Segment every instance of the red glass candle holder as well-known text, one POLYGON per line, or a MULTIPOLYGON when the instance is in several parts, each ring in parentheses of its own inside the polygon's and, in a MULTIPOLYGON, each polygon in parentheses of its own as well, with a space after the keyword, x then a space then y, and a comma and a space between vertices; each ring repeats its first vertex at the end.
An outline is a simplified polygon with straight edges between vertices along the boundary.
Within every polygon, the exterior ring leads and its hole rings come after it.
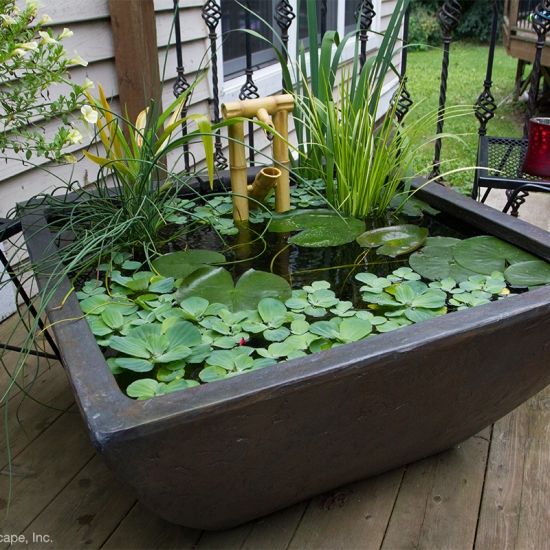
POLYGON ((528 148, 523 167, 523 172, 535 176, 546 178, 550 178, 550 117, 546 118, 538 117, 529 120, 528 148))

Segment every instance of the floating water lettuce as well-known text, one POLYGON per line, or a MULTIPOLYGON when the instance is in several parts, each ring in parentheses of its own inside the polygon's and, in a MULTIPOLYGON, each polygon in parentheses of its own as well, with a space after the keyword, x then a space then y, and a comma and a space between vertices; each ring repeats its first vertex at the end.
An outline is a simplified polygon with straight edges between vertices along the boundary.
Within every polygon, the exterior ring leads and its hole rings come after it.
POLYGON ((422 246, 428 237, 428 229, 410 224, 403 225, 391 226, 368 231, 358 236, 356 240, 360 246, 368 248, 377 248, 378 255, 384 255, 394 257, 412 252, 422 246))
POLYGON ((364 222, 351 217, 343 217, 331 210, 323 209, 315 210, 296 210, 274 216, 269 225, 269 231, 278 233, 299 232, 288 239, 290 243, 305 247, 318 247, 339 246, 351 242, 366 229, 364 222))

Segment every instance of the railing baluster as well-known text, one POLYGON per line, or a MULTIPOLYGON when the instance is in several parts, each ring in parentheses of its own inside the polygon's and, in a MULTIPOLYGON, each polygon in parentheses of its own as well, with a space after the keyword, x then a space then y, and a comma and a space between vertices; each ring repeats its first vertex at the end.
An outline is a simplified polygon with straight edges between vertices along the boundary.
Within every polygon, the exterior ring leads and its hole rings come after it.
MULTIPOLYGON (((443 130, 446 102, 450 49, 450 45, 452 41, 452 34, 458 25, 462 12, 461 0, 445 0, 442 7, 438 13, 438 21, 442 31, 444 48, 443 53, 439 102, 437 126, 437 134, 441 134, 443 130)), ((440 175, 440 170, 442 141, 439 136, 435 142, 435 151, 431 174, 431 178, 438 178, 440 175)))
MULTIPOLYGON (((217 28, 221 18, 221 10, 220 6, 216 0, 207 0, 204 4, 202 10, 202 17, 208 27, 211 55, 212 86, 213 88, 213 99, 214 123, 220 122, 219 87, 219 81, 217 59, 217 28)), ((221 170, 226 169, 228 165, 227 160, 223 152, 219 130, 215 137, 215 151, 214 156, 216 167, 221 170)))
MULTIPOLYGON (((175 41, 177 61, 177 77, 173 87, 173 93, 176 98, 180 97, 190 86, 186 78, 183 63, 183 57, 180 18, 179 0, 174 0, 175 34, 175 41)), ((190 156, 188 143, 183 144, 184 158, 184 164, 186 172, 190 173, 190 156)), ((182 118, 186 117, 189 105, 189 95, 185 100, 182 112, 182 118)), ((187 122, 182 122, 182 134, 185 136, 188 132, 187 122)))
MULTIPOLYGON (((296 17, 291 5, 288 0, 280 0, 275 9, 275 18, 278 25, 281 30, 281 37, 283 45, 283 55, 286 62, 288 59, 288 48, 289 36, 288 31, 292 22, 296 17)), ((286 84, 283 77, 281 90, 285 90, 286 84)))
POLYGON ((550 0, 544 0, 536 7, 532 17, 532 23, 533 29, 537 35, 536 49, 531 76, 531 82, 529 90, 528 107, 528 115, 525 122, 524 129, 524 136, 527 136, 529 119, 534 116, 537 102, 541 71, 541 59, 546 40, 546 35, 550 29, 550 0))
POLYGON ((361 43, 360 48, 360 68, 362 69, 366 61, 367 53, 368 31, 370 30, 374 17, 376 14, 372 0, 361 0, 361 2, 357 8, 354 15, 357 22, 359 22, 359 38, 361 43))
MULTIPOLYGON (((245 82, 240 90, 239 97, 240 100, 253 99, 259 98, 258 88, 253 81, 252 56, 252 50, 250 41, 251 37, 249 33, 245 33, 245 40, 246 68, 245 73, 246 77, 245 82)), ((248 126, 249 158, 250 166, 254 165, 255 154, 254 147, 254 124, 249 121, 248 126)), ((245 28, 250 29, 251 27, 250 10, 249 1, 244 2, 246 7, 245 14, 245 28)))
POLYGON ((407 45, 408 45, 409 30, 411 3, 409 4, 405 13, 403 24, 403 30, 402 49, 401 62, 400 77, 401 83, 399 96, 397 100, 396 114, 397 120, 401 123, 413 104, 413 101, 410 93, 407 88, 407 77, 406 73, 407 69, 408 53, 407 45))
POLYGON ((327 30, 327 0, 321 0, 320 13, 321 17, 320 20, 321 26, 320 30, 321 34, 321 40, 327 30))
POLYGON ((493 118, 497 107, 494 97, 491 91, 493 81, 492 81, 494 58, 498 30, 499 8, 499 0, 493 0, 493 9, 491 35, 485 80, 483 86, 483 90, 479 96, 474 106, 475 115, 479 122, 479 126, 478 133, 480 137, 486 135, 488 122, 493 118))

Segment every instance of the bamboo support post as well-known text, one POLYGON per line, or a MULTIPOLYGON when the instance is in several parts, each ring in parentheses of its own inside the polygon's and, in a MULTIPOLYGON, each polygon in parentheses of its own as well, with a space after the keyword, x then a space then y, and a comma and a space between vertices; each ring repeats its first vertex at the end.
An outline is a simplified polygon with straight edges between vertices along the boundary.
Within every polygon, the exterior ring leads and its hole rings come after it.
POLYGON ((275 198, 276 205, 275 207, 277 212, 287 212, 290 208, 290 178, 289 167, 290 165, 288 147, 288 111, 279 111, 274 114, 274 125, 278 134, 274 136, 273 143, 273 156, 281 171, 281 174, 277 182, 275 198))
MULTIPOLYGON (((268 126, 274 128, 275 132, 273 143, 273 158, 279 173, 275 185, 276 212, 284 212, 290 210, 290 185, 288 141, 288 117, 294 106, 293 95, 287 94, 263 98, 231 102, 222 105, 222 112, 224 119, 239 117, 248 118, 256 118, 268 126)), ((246 184, 246 162, 244 138, 244 124, 240 121, 229 126, 229 152, 232 189, 234 196, 234 220, 239 221, 246 221, 249 217, 248 190, 253 191, 246 184)), ((261 187, 265 190, 268 178, 264 175, 261 187)))
POLYGON ((247 169, 244 142, 244 124, 240 122, 229 126, 228 133, 230 139, 229 144, 230 169, 232 190, 233 194, 233 209, 234 219, 238 221, 244 221, 249 219, 249 210, 247 176, 247 169))

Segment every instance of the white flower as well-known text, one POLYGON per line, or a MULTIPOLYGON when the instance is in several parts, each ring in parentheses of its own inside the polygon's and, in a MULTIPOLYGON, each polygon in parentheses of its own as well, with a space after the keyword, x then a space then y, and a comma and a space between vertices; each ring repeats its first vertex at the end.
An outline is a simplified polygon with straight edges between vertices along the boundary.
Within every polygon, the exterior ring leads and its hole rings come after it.
POLYGON ((89 105, 85 105, 81 107, 81 112, 85 121, 91 124, 96 124, 98 120, 99 114, 98 112, 89 105))
POLYGON ((86 67, 88 64, 89 63, 82 58, 82 57, 77 54, 77 55, 69 60, 69 64, 74 65, 80 65, 86 67))
POLYGON ((17 48, 12 51, 12 56, 24 57, 28 52, 28 51, 21 48, 17 48))
POLYGON ((67 141, 72 144, 82 143, 83 138, 82 134, 76 129, 74 128, 69 131, 69 132, 67 136, 67 141))
POLYGON ((35 41, 29 41, 31 42, 27 42, 19 44, 18 47, 23 49, 33 51, 37 50, 38 46, 38 43, 35 41))
POLYGON ((26 9, 30 10, 31 13, 34 17, 38 11, 39 7, 39 2, 36 0, 26 0, 26 9))
POLYGON ((84 90, 93 89, 95 86, 93 81, 92 81, 88 78, 87 77, 82 85, 82 90, 84 90))
POLYGON ((66 28, 64 28, 62 32, 59 34, 58 39, 58 40, 62 40, 66 38, 72 37, 75 34, 70 29, 66 28))
POLYGON ((44 14, 38 22, 39 25, 46 25, 51 23, 52 22, 52 18, 47 14, 44 14))
POLYGON ((43 31, 39 31, 38 34, 40 35, 42 44, 55 44, 58 42, 50 36, 48 32, 43 31))
POLYGON ((15 25, 17 22, 14 18, 8 15, 4 14, 0 14, 0 18, 4 21, 4 26, 15 25))

